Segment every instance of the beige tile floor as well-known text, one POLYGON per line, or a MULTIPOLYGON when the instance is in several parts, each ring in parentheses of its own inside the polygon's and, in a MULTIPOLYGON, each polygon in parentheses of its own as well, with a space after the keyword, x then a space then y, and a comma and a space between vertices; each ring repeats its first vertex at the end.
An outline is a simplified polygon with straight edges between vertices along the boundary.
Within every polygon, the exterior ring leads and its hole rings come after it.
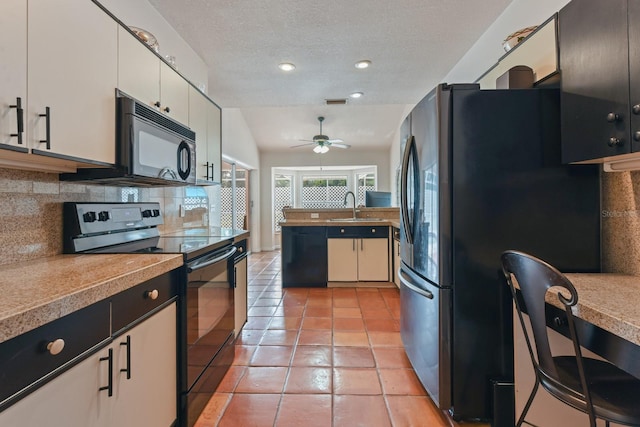
POLYGON ((236 342, 234 363, 196 423, 196 427, 228 426, 329 427, 427 426, 434 427, 454 425, 434 405, 417 378, 403 350, 399 332, 399 294, 396 288, 363 288, 281 289, 280 252, 263 252, 249 255, 249 319, 236 342))

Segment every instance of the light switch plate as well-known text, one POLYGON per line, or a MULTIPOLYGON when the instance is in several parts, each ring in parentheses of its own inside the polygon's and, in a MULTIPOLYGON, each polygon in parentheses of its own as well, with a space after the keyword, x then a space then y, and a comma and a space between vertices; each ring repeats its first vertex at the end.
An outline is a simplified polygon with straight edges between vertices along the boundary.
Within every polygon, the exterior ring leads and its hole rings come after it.
POLYGON ((311 218, 312 219, 318 219, 319 217, 319 213, 312 213, 310 214, 311 218))

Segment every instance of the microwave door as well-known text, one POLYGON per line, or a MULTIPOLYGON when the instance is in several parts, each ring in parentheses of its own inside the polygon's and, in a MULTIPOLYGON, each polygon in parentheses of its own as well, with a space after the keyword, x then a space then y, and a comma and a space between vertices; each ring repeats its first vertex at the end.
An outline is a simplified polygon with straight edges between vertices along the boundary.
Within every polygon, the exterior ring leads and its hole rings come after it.
MULTIPOLYGON (((185 143, 180 138, 141 120, 134 120, 132 140, 133 161, 129 168, 133 175, 161 178, 165 180, 182 181, 190 175, 183 172, 187 169, 187 161, 182 159, 184 150, 181 144, 185 143), (183 164, 185 165, 182 171, 181 168, 183 164)), ((184 157, 189 157, 189 153, 184 157)), ((188 165, 190 166, 190 159, 188 165)))

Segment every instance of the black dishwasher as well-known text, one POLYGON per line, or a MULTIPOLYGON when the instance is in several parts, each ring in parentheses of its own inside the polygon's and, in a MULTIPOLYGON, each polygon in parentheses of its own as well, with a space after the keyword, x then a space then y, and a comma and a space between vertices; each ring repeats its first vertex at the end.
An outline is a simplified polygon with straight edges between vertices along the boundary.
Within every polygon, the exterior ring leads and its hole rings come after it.
POLYGON ((327 287, 327 247, 326 226, 284 226, 282 230, 281 254, 282 258, 282 287, 327 287))

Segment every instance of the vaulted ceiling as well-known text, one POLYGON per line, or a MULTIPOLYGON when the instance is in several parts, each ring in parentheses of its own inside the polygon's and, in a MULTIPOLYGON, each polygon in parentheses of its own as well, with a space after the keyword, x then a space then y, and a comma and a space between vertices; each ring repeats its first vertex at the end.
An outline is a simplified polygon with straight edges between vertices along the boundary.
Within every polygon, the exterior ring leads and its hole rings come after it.
POLYGON ((260 150, 281 150, 301 143, 300 139, 311 139, 319 130, 317 116, 324 116, 323 133, 332 138, 341 138, 355 149, 388 147, 406 112, 443 78, 485 30, 512 0, 219 0, 149 0, 152 4, 195 50, 210 68, 209 94, 221 107, 240 107, 260 150), (286 73, 277 68, 283 61, 297 65, 294 71, 286 73), (325 99, 346 99, 347 105, 325 105, 325 99), (353 65, 364 58, 372 63, 368 69, 358 69, 353 65), (348 98, 352 92, 363 92, 360 99, 348 98))

